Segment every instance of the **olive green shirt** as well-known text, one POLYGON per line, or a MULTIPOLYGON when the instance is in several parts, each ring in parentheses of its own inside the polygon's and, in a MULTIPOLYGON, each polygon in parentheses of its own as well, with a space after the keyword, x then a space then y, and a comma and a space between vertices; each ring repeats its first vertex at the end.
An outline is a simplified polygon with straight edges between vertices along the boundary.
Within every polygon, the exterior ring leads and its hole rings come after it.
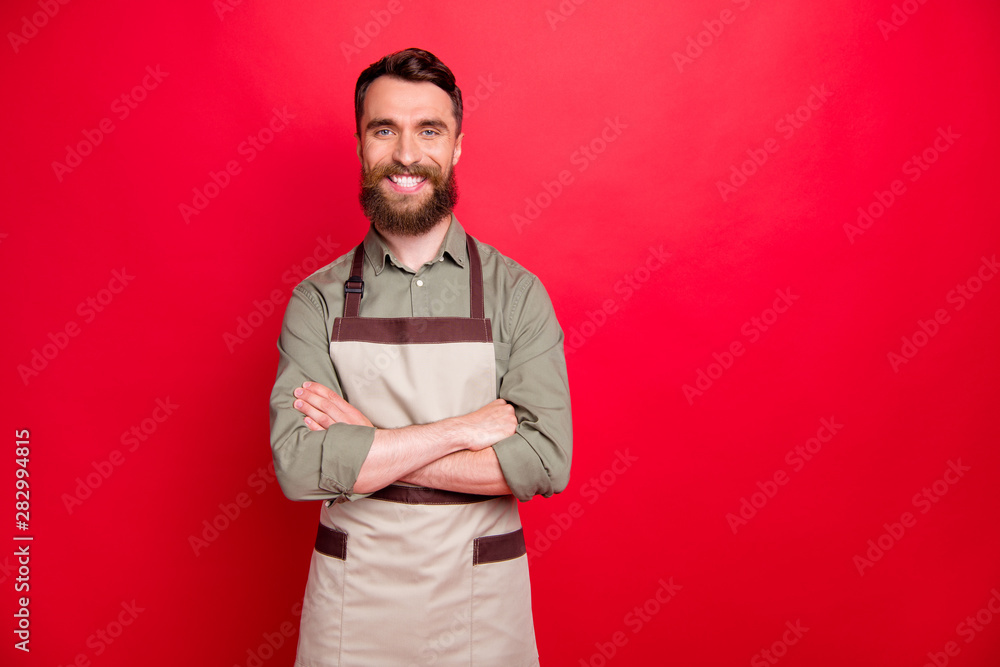
MULTIPOLYGON (((498 396, 513 404, 518 421, 517 433, 493 445, 506 482, 516 498, 525 501, 536 495, 550 496, 563 490, 568 483, 572 440, 571 409, 561 330, 548 295, 538 278, 490 246, 477 242, 482 262, 486 317, 491 321, 498 382, 498 396)), ((330 341, 334 319, 343 315, 344 283, 349 278, 354 249, 299 283, 288 303, 278 344, 280 355, 277 377, 270 399, 271 445, 277 478, 286 496, 294 500, 354 500, 365 496, 352 490, 374 438, 375 428, 338 423, 323 431, 311 431, 303 422, 303 414, 293 408, 293 391, 307 381, 316 381, 343 395, 341 382, 330 356, 330 341)), ((437 256, 414 273, 395 258, 373 226, 364 239, 364 290, 359 317, 470 317, 469 273, 465 231, 454 216, 437 256)))

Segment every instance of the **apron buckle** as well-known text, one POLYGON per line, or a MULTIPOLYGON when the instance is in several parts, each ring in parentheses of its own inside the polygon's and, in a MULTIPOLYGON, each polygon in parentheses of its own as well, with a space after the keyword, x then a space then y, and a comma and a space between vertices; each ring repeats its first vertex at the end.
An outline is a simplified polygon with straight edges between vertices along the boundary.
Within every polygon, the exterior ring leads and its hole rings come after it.
POLYGON ((345 283, 345 295, 355 293, 359 294, 363 299, 364 287, 364 281, 360 276, 352 275, 345 283), (356 286, 351 287, 353 282, 356 286))

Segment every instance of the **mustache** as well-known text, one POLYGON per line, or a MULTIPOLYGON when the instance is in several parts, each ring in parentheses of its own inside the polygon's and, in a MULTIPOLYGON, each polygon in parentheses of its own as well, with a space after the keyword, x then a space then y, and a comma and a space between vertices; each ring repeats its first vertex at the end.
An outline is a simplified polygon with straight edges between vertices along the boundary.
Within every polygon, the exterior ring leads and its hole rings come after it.
POLYGON ((434 169, 426 165, 420 164, 416 164, 405 167, 400 164, 389 163, 385 164, 376 165, 369 170, 369 174, 383 178, 387 176, 425 176, 429 178, 435 175, 441 173, 441 169, 434 169))
POLYGON ((425 165, 416 164, 408 166, 393 163, 387 163, 374 166, 364 174, 365 181, 369 183, 377 183, 382 179, 394 175, 408 175, 428 178, 435 184, 443 182, 442 170, 425 165))

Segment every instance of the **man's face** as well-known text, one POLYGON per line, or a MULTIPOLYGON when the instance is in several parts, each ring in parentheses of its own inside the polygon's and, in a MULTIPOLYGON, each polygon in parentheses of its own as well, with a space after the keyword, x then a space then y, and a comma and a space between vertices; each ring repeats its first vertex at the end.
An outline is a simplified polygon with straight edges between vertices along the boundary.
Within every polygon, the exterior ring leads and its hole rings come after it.
POLYGON ((451 212, 457 198, 453 168, 460 156, 462 135, 458 135, 450 97, 440 88, 430 82, 413 82, 383 75, 371 83, 366 95, 357 148, 362 168, 361 202, 367 216, 380 231, 403 235, 417 236, 426 232, 451 212))

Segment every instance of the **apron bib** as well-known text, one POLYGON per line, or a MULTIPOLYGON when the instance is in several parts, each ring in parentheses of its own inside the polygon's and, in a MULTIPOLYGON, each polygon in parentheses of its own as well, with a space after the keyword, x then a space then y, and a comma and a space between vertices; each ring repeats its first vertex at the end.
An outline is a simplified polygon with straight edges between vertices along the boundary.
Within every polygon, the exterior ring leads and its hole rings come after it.
MULTIPOLYGON (((361 500, 323 505, 304 599, 296 666, 305 667, 531 666, 537 664, 525 543, 514 497, 464 494, 395 483, 361 500)), ((359 318, 358 313, 363 292, 364 244, 356 248, 342 317, 335 319, 329 351, 347 400, 381 429, 433 422, 474 411, 497 397, 496 366, 490 321, 485 318, 481 260, 473 238, 467 235, 470 276, 470 317, 359 318)))

